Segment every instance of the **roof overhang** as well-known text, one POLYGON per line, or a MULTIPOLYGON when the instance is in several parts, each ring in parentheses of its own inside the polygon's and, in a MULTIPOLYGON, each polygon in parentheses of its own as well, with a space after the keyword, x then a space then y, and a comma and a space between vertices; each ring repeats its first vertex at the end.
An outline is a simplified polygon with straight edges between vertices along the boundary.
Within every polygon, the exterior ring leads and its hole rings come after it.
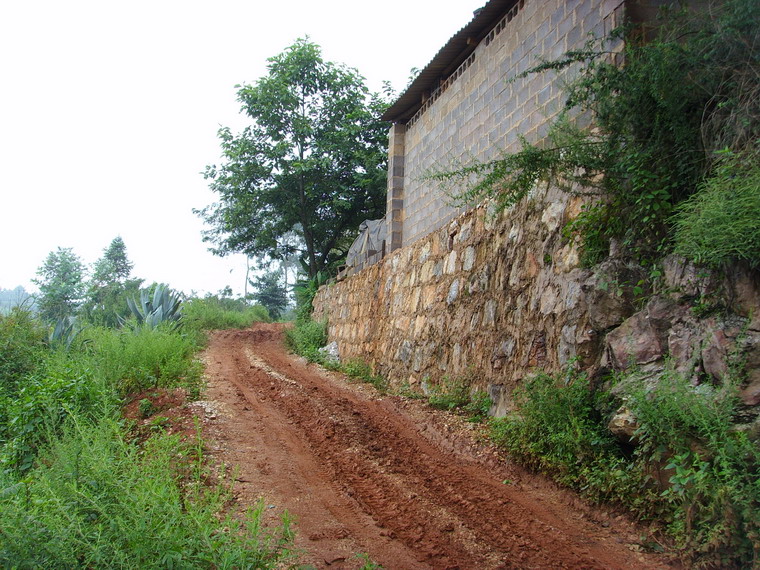
POLYGON ((472 20, 455 34, 426 66, 393 104, 385 112, 381 117, 382 120, 397 123, 406 123, 422 105, 425 99, 433 91, 466 60, 482 40, 499 21, 519 0, 491 0, 476 12, 472 20))

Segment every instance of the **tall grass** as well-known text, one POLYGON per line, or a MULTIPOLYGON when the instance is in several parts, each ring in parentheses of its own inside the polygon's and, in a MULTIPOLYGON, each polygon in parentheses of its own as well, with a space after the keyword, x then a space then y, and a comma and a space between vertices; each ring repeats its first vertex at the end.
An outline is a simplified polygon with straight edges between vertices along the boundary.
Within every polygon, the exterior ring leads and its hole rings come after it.
POLYGON ((278 566, 287 558, 291 533, 286 519, 269 533, 261 528, 261 507, 236 518, 225 512, 231 496, 226 480, 213 475, 204 462, 202 441, 184 442, 177 436, 157 434, 142 442, 128 438, 119 414, 123 395, 156 387, 184 386, 196 392, 200 389, 201 365, 194 357, 200 337, 193 329, 182 332, 163 327, 127 329, 88 328, 71 346, 45 347, 45 328, 28 315, 17 315, 0 320, 0 346, 9 348, 3 355, 4 373, 0 395, 0 567, 17 568, 268 568, 278 566))
POLYGON ((185 468, 193 451, 176 436, 156 435, 139 448, 123 439, 119 423, 112 419, 101 419, 94 423, 74 417, 60 435, 53 437, 31 477, 14 483, 6 477, 0 497, 0 565, 4 567, 31 568, 272 568, 289 554, 285 548, 291 537, 287 520, 270 535, 261 529, 261 508, 249 511, 242 520, 218 514, 229 497, 229 490, 222 484, 198 485, 199 474, 185 468))
POLYGON ((182 385, 197 391, 203 366, 192 357, 199 347, 197 335, 174 331, 164 327, 152 328, 139 328, 134 330, 93 328, 83 333, 83 341, 92 366, 105 381, 116 386, 121 395, 153 388, 182 385))
POLYGON ((183 319, 185 326, 198 330, 216 330, 236 328, 245 328, 256 322, 267 322, 271 320, 267 309, 260 305, 247 305, 244 301, 229 299, 221 299, 213 297, 189 299, 183 306, 183 319))
POLYGON ((285 334, 288 347, 296 353, 306 358, 312 362, 322 362, 322 355, 318 350, 327 343, 327 325, 326 321, 315 321, 310 319, 298 319, 294 326, 286 330, 285 334))

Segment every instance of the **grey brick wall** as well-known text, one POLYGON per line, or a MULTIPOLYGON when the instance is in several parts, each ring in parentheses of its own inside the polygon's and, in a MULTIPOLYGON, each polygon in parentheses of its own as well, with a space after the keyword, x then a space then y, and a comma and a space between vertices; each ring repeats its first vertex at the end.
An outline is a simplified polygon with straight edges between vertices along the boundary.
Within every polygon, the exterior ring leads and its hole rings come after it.
POLYGON ((562 106, 561 82, 555 73, 549 72, 511 81, 507 81, 544 59, 557 58, 568 50, 581 47, 591 34, 601 36, 617 23, 621 10, 622 0, 526 0, 523 7, 488 41, 482 41, 476 50, 474 60, 434 103, 406 126, 404 137, 403 218, 396 212, 387 218, 399 222, 403 219, 403 246, 408 245, 443 225, 467 208, 456 208, 440 183, 429 179, 431 173, 450 170, 478 161, 489 161, 502 153, 519 149, 519 134, 534 143, 545 137, 549 122, 562 106))

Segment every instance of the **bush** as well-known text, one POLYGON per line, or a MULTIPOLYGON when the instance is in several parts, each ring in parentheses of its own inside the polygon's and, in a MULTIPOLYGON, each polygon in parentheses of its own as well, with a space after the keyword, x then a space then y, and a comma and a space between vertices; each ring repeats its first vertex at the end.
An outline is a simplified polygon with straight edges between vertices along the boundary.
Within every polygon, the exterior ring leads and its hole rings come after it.
POLYGON ((518 411, 504 418, 491 420, 491 438, 517 459, 596 500, 612 501, 624 505, 637 515, 662 522, 689 566, 752 567, 760 550, 760 491, 757 474, 760 470, 760 449, 742 432, 735 429, 731 419, 737 410, 736 391, 729 382, 720 390, 704 385, 695 387, 675 372, 666 372, 654 389, 632 391, 626 403, 637 419, 639 427, 635 435, 635 448, 625 453, 607 430, 604 419, 597 411, 607 396, 592 391, 585 376, 572 369, 556 377, 542 373, 514 393, 518 411), (670 478, 664 486, 652 477, 658 470, 670 478))
POLYGON ((595 396, 585 375, 573 369, 568 369, 562 377, 540 374, 532 379, 523 388, 515 390, 514 397, 518 412, 491 422, 491 433, 493 440, 526 465, 551 475, 563 484, 581 491, 595 500, 624 500, 640 482, 629 478, 625 468, 625 461, 612 435, 607 431, 595 405, 595 396))
POLYGON ((65 421, 73 415, 90 419, 113 415, 119 406, 114 386, 95 374, 87 359, 60 350, 47 354, 41 361, 35 373, 27 376, 14 398, 0 402, 5 421, 0 424, 0 463, 3 468, 21 472, 29 470, 32 466, 39 446, 56 434, 65 421))
POLYGON ((445 376, 440 383, 432 386, 428 398, 428 403, 435 408, 453 411, 461 411, 469 416, 470 421, 483 421, 487 416, 492 404, 492 400, 486 392, 481 390, 473 391, 472 386, 474 379, 470 373, 465 375, 453 377, 445 376))
POLYGON ((748 438, 746 433, 736 430, 732 420, 739 404, 736 390, 730 381, 718 390, 709 385, 692 386, 688 380, 672 371, 662 377, 654 390, 634 392, 629 403, 640 424, 636 434, 639 442, 637 453, 640 461, 665 464, 670 473, 669 485, 661 495, 671 510, 669 530, 689 558, 689 564, 716 564, 752 568, 760 551, 760 448, 748 438))
POLYGON ((14 394, 21 379, 35 370, 42 358, 48 333, 46 328, 30 311, 20 307, 14 307, 7 315, 0 315, 0 396, 14 394))
POLYGON ((297 320, 295 324, 292 328, 287 329, 285 334, 288 347, 296 353, 306 358, 312 362, 322 362, 322 356, 319 352, 319 348, 325 346, 327 342, 327 325, 326 321, 319 322, 308 319, 309 320, 297 320))
POLYGON ((714 173, 699 188, 697 193, 680 205, 674 218, 675 232, 675 251, 696 262, 716 267, 729 262, 746 262, 755 267, 760 266, 760 147, 757 152, 740 154, 724 153, 714 173))
POLYGON ((351 359, 337 367, 338 369, 350 377, 372 385, 381 392, 385 392, 388 388, 388 383, 386 378, 381 375, 374 374, 371 367, 367 363, 360 359, 351 359))

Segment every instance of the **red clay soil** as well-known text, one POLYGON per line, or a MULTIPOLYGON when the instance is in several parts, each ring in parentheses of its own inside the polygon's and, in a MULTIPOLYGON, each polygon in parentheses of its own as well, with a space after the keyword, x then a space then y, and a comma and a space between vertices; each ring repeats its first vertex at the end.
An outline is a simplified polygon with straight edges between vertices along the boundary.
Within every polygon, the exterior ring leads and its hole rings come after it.
POLYGON ((387 569, 457 568, 464 569, 513 568, 665 568, 667 560, 640 547, 641 531, 620 516, 587 505, 571 493, 498 457, 497 452, 475 439, 476 429, 450 414, 429 409, 423 402, 381 395, 368 385, 350 383, 343 375, 331 373, 288 353, 282 343, 282 325, 259 324, 245 331, 222 331, 212 334, 205 356, 209 386, 207 401, 195 404, 202 407, 213 458, 237 469, 235 490, 238 503, 249 506, 264 498, 267 524, 275 524, 285 510, 296 519, 296 547, 302 552, 298 562, 320 568, 360 568, 360 552, 387 569))

